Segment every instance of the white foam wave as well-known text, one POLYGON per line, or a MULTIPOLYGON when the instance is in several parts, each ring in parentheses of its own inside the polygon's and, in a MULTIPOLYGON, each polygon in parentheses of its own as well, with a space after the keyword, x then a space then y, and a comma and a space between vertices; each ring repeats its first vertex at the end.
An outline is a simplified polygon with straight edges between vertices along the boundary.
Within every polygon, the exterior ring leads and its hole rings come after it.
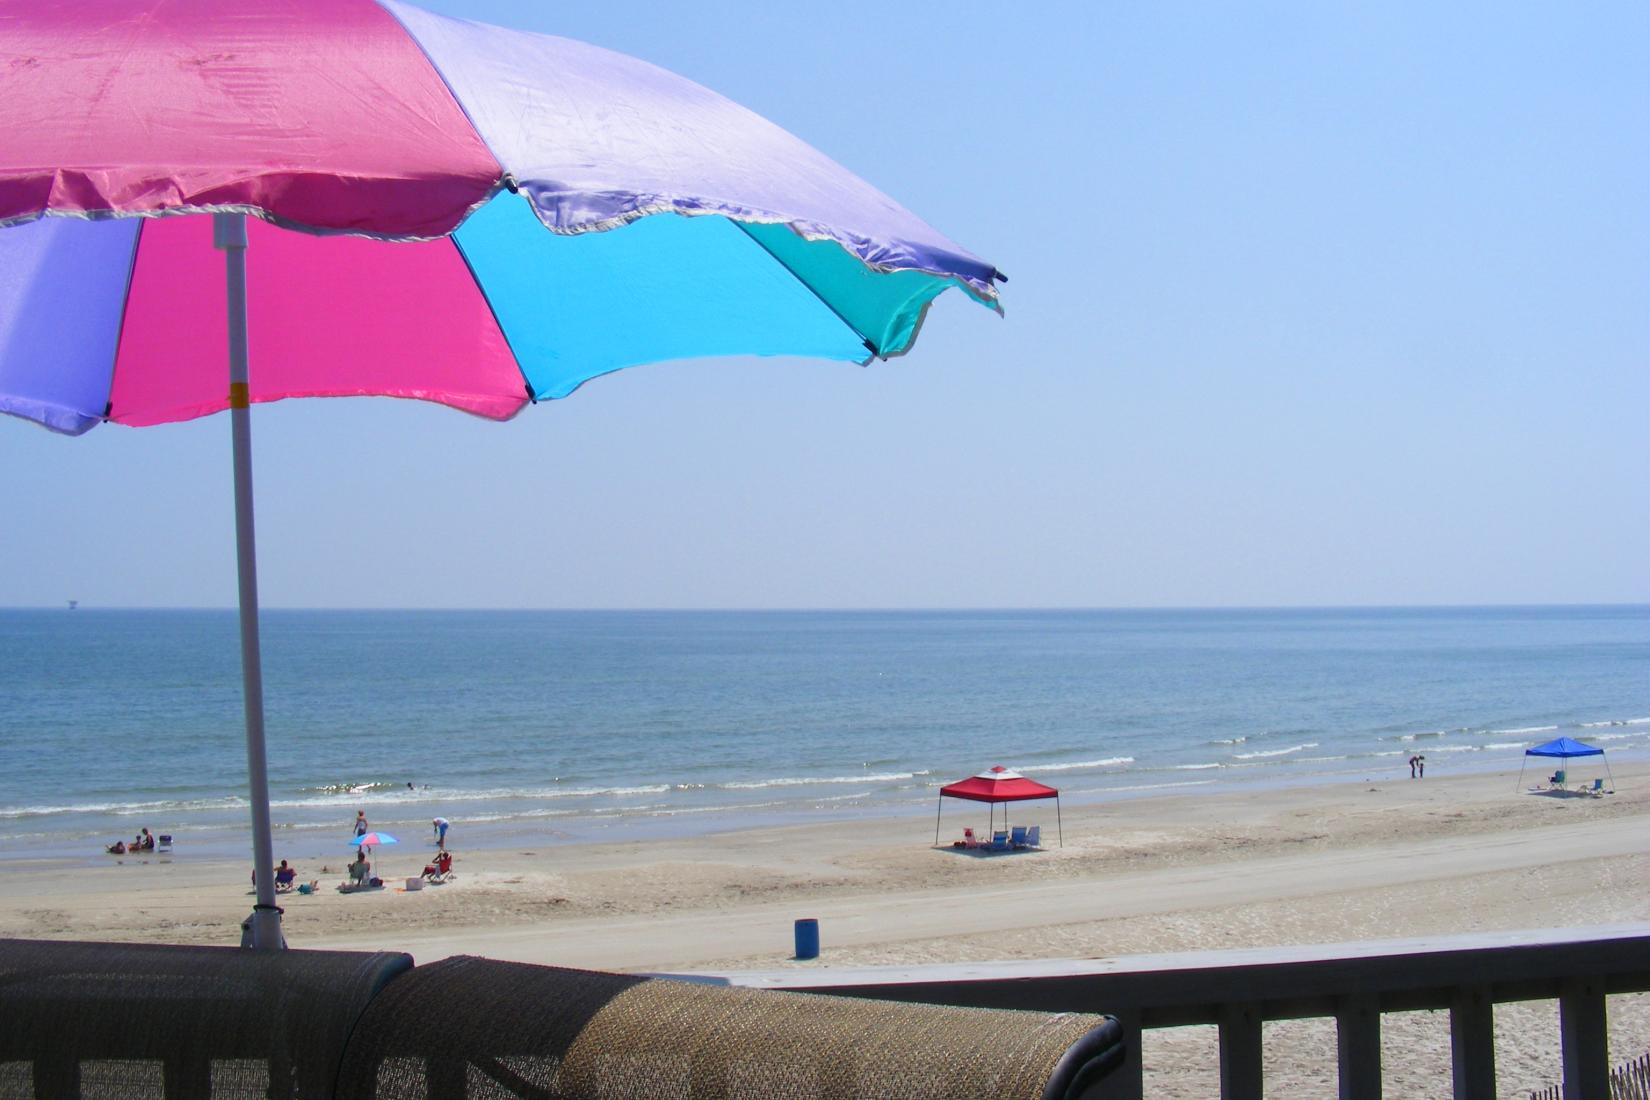
POLYGON ((1133 757, 1121 756, 1088 761, 1066 762, 1050 764, 1041 764, 1027 769, 1032 772, 1050 772, 1078 770, 1131 764, 1135 762, 1133 757))
POLYGON ((0 819, 18 819, 66 814, 104 814, 118 816, 149 816, 185 811, 241 809, 247 806, 246 800, 237 796, 209 799, 162 800, 127 803, 77 803, 54 805, 35 805, 0 809, 0 819))
POLYGON ((1287 755, 1318 747, 1318 743, 1312 742, 1275 750, 1259 750, 1247 753, 1234 754, 1234 759, 1247 760, 1276 757, 1287 755))
POLYGON ((721 789, 764 789, 777 787, 874 782, 893 782, 899 780, 916 778, 912 772, 849 776, 821 777, 789 777, 752 781, 737 781, 718 784, 721 789))
POLYGON ((1108 789, 1115 792, 1138 791, 1191 787, 1216 784, 1217 780, 1209 779, 1207 780, 1194 780, 1113 787, 1108 789))
POLYGON ((1215 763, 1202 763, 1175 765, 1172 770, 1200 770, 1217 769, 1225 766, 1217 762, 1215 763))
POLYGON ((1239 736, 1234 738, 1220 739, 1212 740, 1206 743, 1212 745, 1232 745, 1245 743, 1249 740, 1247 736, 1239 736))
POLYGON ((1487 750, 1492 750, 1524 748, 1526 743, 1521 742, 1500 742, 1488 743, 1480 747, 1487 750))
POLYGON ((1534 727, 1510 728, 1490 729, 1487 733, 1498 735, 1512 735, 1556 731, 1559 727, 1554 724, 1534 727))

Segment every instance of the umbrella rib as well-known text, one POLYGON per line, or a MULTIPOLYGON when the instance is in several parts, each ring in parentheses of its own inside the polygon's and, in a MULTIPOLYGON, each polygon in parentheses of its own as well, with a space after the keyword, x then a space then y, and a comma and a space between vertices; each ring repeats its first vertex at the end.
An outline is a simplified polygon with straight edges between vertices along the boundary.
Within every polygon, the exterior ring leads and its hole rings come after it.
MULTIPOLYGON (((530 403, 538 404, 538 395, 510 338, 509 332, 501 321, 483 282, 477 274, 455 230, 448 238, 468 272, 477 291, 488 310, 495 327, 509 350, 523 383, 524 392, 530 403)), ((513 194, 516 189, 511 185, 510 189, 513 194)))
POLYGON ((873 358, 886 358, 876 344, 846 317, 805 278, 770 249, 758 238, 750 232, 743 222, 730 218, 733 224, 777 263, 822 304, 846 327, 860 339, 873 358))
POLYGON ((136 263, 144 230, 151 219, 141 217, 133 234, 125 279, 124 291, 121 296, 120 317, 113 350, 109 364, 108 385, 102 419, 107 423, 112 417, 112 401, 115 371, 119 361, 122 343, 125 333, 125 322, 130 303, 130 298, 136 263))

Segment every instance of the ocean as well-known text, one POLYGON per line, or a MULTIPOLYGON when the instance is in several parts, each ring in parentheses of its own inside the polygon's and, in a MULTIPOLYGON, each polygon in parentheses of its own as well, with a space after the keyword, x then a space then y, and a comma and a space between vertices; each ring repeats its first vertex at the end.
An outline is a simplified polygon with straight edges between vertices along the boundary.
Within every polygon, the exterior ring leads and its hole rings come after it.
MULTIPOLYGON (((492 612, 264 611, 263 634, 271 795, 279 858, 344 853, 356 811, 410 843, 428 845, 432 816, 453 821, 452 845, 641 839, 771 823, 934 813, 939 786, 1000 763, 1060 788, 1063 801, 1123 799, 1146 794, 1405 777, 1409 755, 1425 753, 1430 774, 1518 768, 1524 748, 1563 734, 1598 744, 1616 760, 1650 753, 1650 606, 1428 609, 848 612, 492 612)), ((179 853, 231 855, 249 849, 237 623, 233 611, 67 610, 0 610, 0 860, 85 855, 144 826, 176 836, 179 853)))

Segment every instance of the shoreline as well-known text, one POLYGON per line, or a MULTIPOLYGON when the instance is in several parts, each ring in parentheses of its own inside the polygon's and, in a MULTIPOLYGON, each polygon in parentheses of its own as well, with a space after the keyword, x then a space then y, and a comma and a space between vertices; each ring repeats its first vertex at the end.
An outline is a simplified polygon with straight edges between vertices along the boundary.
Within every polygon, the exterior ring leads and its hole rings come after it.
MULTIPOLYGON (((417 811, 452 820, 451 847, 480 852, 538 844, 598 845, 700 839, 759 829, 902 822, 935 814, 940 781, 922 794, 880 798, 870 794, 759 803, 755 805, 672 809, 614 808, 588 813, 532 807, 467 815, 457 808, 475 800, 419 797, 417 811)), ((1242 798, 1306 787, 1353 787, 1361 783, 1410 782, 1397 755, 1334 761, 1339 767, 1316 770, 1291 762, 1275 773, 1268 764, 1240 766, 1218 777, 1170 779, 1164 782, 1115 783, 1132 775, 1128 769, 1081 776, 1077 781, 1112 780, 1114 785, 1063 787, 1059 807, 1081 813, 1108 805, 1181 798, 1242 798), (1346 764, 1378 764, 1390 777, 1374 769, 1346 764)), ((427 817, 404 817, 408 802, 379 804, 360 799, 339 801, 337 828, 313 822, 274 822, 275 858, 322 862, 348 849, 349 820, 355 808, 366 807, 374 827, 393 834, 403 843, 388 852, 410 854, 435 847, 427 817)), ((122 811, 116 831, 79 829, 57 840, 43 832, 38 839, 0 848, 0 870, 45 859, 91 869, 112 861, 100 848, 146 824, 157 833, 168 831, 140 813, 122 811)), ((251 837, 244 806, 225 811, 225 822, 211 825, 192 824, 176 829, 180 851, 201 859, 250 862, 251 837)), ((1511 794, 1519 774, 1502 760, 1474 759, 1463 751, 1429 761, 1435 767, 1430 782, 1504 774, 1511 794)), ((1607 749, 1612 768, 1625 771, 1650 768, 1649 742, 1607 749)), ((1014 818, 1043 824, 1045 836, 1055 833, 1052 802, 1034 802, 1015 807, 1014 818)), ((944 829, 960 832, 974 803, 947 801, 940 812, 944 829)), ((1545 779, 1554 762, 1531 759, 1524 770, 1524 786, 1545 779)), ((1132 774, 1142 780, 1188 773, 1177 768, 1150 768, 1132 774)), ((1604 766, 1585 761, 1572 767, 1572 772, 1605 775, 1604 766)))
MULTIPOLYGON (((1612 766, 1618 792, 1601 798, 1513 792, 1518 771, 1175 793, 1063 807, 1065 847, 983 857, 933 845, 933 822, 928 814, 746 827, 699 835, 593 843, 537 837, 515 845, 476 847, 454 832, 456 882, 412 892, 337 893, 349 852, 297 865, 301 880, 320 879, 319 894, 280 896, 292 947, 408 951, 421 964, 459 953, 538 964, 640 972, 816 971, 834 968, 1104 958, 1207 950, 1395 940, 1650 921, 1650 762, 1624 761, 1612 766), (814 962, 792 960, 794 919, 819 919, 822 953, 814 962)), ((164 863, 154 857, 88 866, 84 859, 14 858, 0 866, 0 936, 233 945, 252 903, 246 856, 212 858, 183 848, 164 863)), ((1386 1085, 1407 1095, 1431 1096, 1448 1076, 1448 1027, 1434 1013, 1396 1014, 1383 1022, 1383 1043, 1397 1043, 1386 1085)), ((1505 1096, 1554 1080, 1558 1033, 1553 1007, 1544 1002, 1498 1008, 1497 1027, 1512 1030, 1497 1067, 1505 1096)), ((1144 1048, 1154 1097, 1208 1096, 1209 1037, 1194 1028, 1147 1034, 1144 1048)), ((1319 1093, 1333 1079, 1334 1045, 1301 1020, 1269 1029, 1267 1064, 1319 1093)), ((1612 1058, 1637 1057, 1650 1030, 1650 996, 1611 998, 1612 1058)), ((410 842, 378 853, 384 877, 414 875, 434 847, 410 842)), ((942 840, 958 837, 966 818, 947 816, 942 840)))

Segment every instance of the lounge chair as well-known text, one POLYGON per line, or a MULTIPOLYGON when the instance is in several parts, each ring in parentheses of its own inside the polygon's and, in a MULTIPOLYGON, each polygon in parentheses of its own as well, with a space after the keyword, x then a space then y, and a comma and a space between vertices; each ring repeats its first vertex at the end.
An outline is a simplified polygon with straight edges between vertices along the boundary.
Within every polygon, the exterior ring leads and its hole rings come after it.
POLYGON ((1549 777, 1549 785, 1555 789, 1565 789, 1567 778, 1565 770, 1559 770, 1549 777))
POLYGON ((1005 831, 999 831, 994 833, 990 846, 991 851, 1006 851, 1010 850, 1009 837, 1009 832, 1005 831))
POLYGON ((1011 846, 1017 849, 1025 848, 1027 845, 1027 828, 1023 826, 1012 827, 1010 839, 1011 846))
POLYGON ((168 852, 172 851, 173 843, 173 837, 169 834, 159 834, 157 838, 158 844, 157 851, 162 852, 168 852))
POLYGON ((1602 797, 1606 792, 1604 785, 1604 779, 1600 777, 1593 780, 1591 786, 1584 786, 1582 790, 1596 797, 1602 797))
POLYGON ((1026 843, 1026 847, 1036 849, 1041 848, 1040 839, 1040 825, 1033 825, 1027 830, 1026 843))
POLYGON ((425 866, 419 879, 415 880, 409 880, 409 887, 416 881, 422 886, 422 882, 426 879, 433 884, 442 884, 456 878, 456 872, 452 870, 452 857, 451 853, 443 851, 435 858, 434 862, 425 866))

